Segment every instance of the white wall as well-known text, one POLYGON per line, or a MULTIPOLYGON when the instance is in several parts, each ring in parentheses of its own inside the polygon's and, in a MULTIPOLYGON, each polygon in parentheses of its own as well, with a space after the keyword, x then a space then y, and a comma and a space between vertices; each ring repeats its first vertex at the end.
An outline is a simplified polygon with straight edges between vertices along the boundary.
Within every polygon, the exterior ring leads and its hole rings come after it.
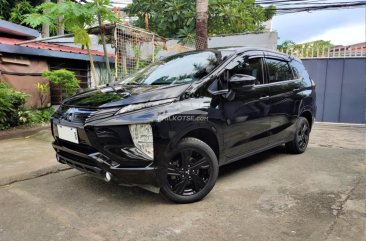
POLYGON ((209 37, 208 46, 209 48, 230 47, 256 47, 272 49, 276 50, 277 46, 278 35, 277 32, 264 32, 262 33, 239 34, 231 35, 224 35, 212 37, 209 37))

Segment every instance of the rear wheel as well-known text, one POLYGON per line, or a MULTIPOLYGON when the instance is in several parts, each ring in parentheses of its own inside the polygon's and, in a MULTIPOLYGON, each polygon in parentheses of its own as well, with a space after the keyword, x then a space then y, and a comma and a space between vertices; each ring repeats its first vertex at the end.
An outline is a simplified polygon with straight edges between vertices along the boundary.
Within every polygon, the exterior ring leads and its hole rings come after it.
POLYGON ((306 118, 300 116, 297 122, 296 131, 294 138, 291 142, 286 143, 286 147, 290 153, 299 154, 303 153, 306 149, 309 141, 310 130, 310 126, 309 123, 306 118))
POLYGON ((160 193, 168 199, 178 203, 188 203, 200 200, 206 196, 213 188, 217 179, 218 173, 218 161, 214 152, 207 144, 200 140, 195 138, 184 138, 178 145, 174 152, 172 154, 167 167, 166 175, 166 179, 160 193))

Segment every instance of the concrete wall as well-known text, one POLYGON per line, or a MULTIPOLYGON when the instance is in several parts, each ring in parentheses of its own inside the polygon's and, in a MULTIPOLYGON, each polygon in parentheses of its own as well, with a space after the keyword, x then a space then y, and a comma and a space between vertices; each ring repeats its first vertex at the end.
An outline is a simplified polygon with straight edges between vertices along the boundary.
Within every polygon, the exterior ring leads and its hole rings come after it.
POLYGON ((232 46, 237 47, 237 46, 248 47, 256 47, 272 49, 276 50, 277 46, 278 35, 277 32, 264 32, 262 33, 239 34, 233 35, 224 35, 220 36, 210 37, 208 43, 209 48, 228 47, 232 46))
POLYGON ((365 90, 366 70, 366 58, 351 58, 337 59, 327 58, 325 59, 304 59, 303 62, 311 77, 316 82, 317 100, 317 111, 316 120, 326 122, 357 123, 366 123, 365 118, 365 98, 366 94, 365 90))

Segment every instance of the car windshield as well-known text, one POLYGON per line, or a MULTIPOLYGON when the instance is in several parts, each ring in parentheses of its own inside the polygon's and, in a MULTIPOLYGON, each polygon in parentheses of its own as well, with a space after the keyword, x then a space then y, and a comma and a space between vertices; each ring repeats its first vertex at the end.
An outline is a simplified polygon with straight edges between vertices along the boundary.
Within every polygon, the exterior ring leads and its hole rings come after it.
POLYGON ((212 71, 219 63, 221 59, 221 55, 219 51, 209 51, 191 52, 183 53, 168 57, 162 60, 156 62, 128 77, 120 82, 121 84, 134 85, 160 85, 183 84, 191 83, 202 78, 212 71))

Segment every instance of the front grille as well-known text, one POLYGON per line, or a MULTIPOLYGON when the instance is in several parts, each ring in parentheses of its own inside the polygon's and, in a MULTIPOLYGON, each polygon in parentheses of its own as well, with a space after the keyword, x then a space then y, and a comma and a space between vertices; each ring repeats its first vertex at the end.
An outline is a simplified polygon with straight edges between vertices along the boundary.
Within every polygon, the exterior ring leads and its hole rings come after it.
POLYGON ((109 108, 107 109, 103 109, 96 111, 92 113, 86 118, 85 123, 89 123, 94 121, 106 118, 113 116, 120 108, 109 108))
POLYGON ((88 123, 106 118, 113 116, 120 108, 115 108, 97 109, 79 108, 73 107, 61 106, 55 114, 54 117, 60 119, 66 120, 70 122, 78 123, 82 123, 83 124, 88 123))
POLYGON ((84 124, 86 119, 94 112, 96 112, 96 110, 95 109, 79 108, 73 107, 61 106, 55 114, 54 117, 71 122, 84 124))

